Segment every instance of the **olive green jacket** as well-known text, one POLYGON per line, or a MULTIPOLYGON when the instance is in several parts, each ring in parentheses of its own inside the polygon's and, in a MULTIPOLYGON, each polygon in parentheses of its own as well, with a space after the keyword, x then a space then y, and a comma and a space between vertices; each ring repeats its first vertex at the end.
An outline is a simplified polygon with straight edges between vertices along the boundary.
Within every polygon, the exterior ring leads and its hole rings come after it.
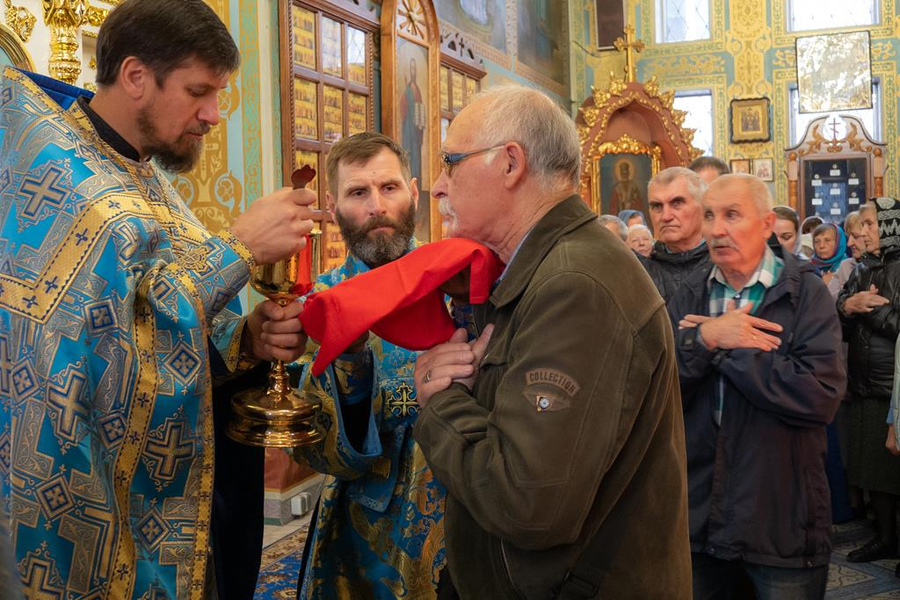
POLYGON ((605 572, 597 598, 691 598, 691 577, 687 514, 685 441, 672 330, 662 298, 632 252, 600 224, 578 196, 572 196, 553 207, 530 232, 487 304, 476 307, 477 326, 496 325, 472 392, 458 382, 434 396, 418 416, 414 434, 436 476, 449 491, 444 523, 450 573, 461 598, 549 598, 555 593, 591 538, 599 535, 611 559, 601 567, 605 572))

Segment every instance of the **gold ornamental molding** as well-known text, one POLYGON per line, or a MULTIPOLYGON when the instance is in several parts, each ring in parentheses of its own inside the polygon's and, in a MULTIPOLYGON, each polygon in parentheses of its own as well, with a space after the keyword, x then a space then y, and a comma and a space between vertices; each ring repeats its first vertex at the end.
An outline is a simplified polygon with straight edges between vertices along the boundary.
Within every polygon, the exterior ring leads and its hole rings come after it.
POLYGON ((31 57, 17 33, 5 25, 0 22, 0 52, 4 52, 11 60, 14 66, 21 69, 30 70, 34 71, 34 64, 31 57))
POLYGON ((84 25, 100 26, 110 10, 90 5, 87 0, 42 0, 44 19, 51 31, 51 54, 49 64, 50 76, 70 84, 75 84, 82 70, 81 58, 78 54, 78 31, 84 25))
POLYGON ((605 131, 610 119, 615 112, 631 103, 636 103, 656 113, 665 126, 670 139, 684 139, 691 149, 689 153, 679 152, 679 158, 686 164, 701 154, 701 150, 690 146, 696 130, 682 127, 687 113, 674 108, 674 92, 661 90, 655 76, 645 84, 635 83, 628 83, 623 80, 616 79, 611 72, 611 82, 605 90, 592 87, 591 103, 585 102, 579 110, 579 117, 576 121, 578 133, 583 148, 588 146, 584 143, 593 138, 595 144, 600 137, 595 129, 599 126, 599 131, 605 131))
POLYGON ((610 84, 604 89, 591 87, 591 96, 583 102, 576 119, 576 126, 581 147, 583 164, 594 167, 582 169, 581 186, 583 195, 594 209, 599 209, 599 175, 597 159, 608 154, 650 154, 654 172, 669 166, 686 165, 703 152, 693 146, 695 130, 684 127, 686 112, 674 108, 674 91, 662 91, 655 76, 645 83, 627 81, 628 73, 621 80, 610 72, 610 84), (638 140, 624 133, 615 139, 609 139, 608 132, 610 121, 619 111, 640 113, 648 123, 658 123, 652 140, 638 140))
POLYGON ((27 42, 30 38, 37 18, 23 6, 14 6, 10 0, 5 0, 5 5, 6 9, 5 14, 6 22, 9 28, 13 30, 23 42, 27 42))

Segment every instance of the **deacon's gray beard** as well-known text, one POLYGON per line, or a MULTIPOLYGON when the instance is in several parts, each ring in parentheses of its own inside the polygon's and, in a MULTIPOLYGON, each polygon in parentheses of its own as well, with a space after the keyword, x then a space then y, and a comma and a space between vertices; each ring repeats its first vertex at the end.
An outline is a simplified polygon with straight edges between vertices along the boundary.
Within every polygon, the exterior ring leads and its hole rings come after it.
POLYGON ((371 268, 376 268, 399 258, 405 253, 408 248, 415 229, 415 203, 410 202, 409 207, 397 220, 384 216, 370 218, 360 226, 356 226, 343 216, 339 209, 335 211, 335 218, 350 252, 371 268), (392 227, 394 231, 390 234, 382 233, 378 234, 373 238, 368 235, 372 230, 385 226, 392 227))
MULTIPOLYGON (((149 109, 142 109, 137 116, 137 124, 146 141, 143 150, 144 154, 152 156, 163 169, 169 172, 178 174, 189 171, 195 166, 202 149, 202 143, 189 143, 186 149, 180 149, 174 144, 165 143, 159 140, 156 128, 150 115, 149 109)), ((201 133, 205 134, 210 128, 206 124, 201 133)))

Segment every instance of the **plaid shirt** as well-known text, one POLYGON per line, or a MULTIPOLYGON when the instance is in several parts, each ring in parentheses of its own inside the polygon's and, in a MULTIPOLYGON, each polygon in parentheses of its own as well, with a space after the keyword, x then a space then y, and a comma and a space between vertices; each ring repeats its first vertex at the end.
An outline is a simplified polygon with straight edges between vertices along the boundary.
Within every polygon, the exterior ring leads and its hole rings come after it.
MULTIPOLYGON (((737 291, 728 284, 723 273, 718 266, 714 266, 710 273, 707 282, 709 293, 709 316, 715 318, 725 313, 729 302, 733 300, 736 308, 740 308, 752 302, 751 314, 755 314, 763 300, 765 293, 778 279, 784 265, 783 261, 777 257, 770 248, 766 245, 765 254, 756 271, 741 290, 737 291)), ((725 386, 724 377, 720 375, 718 388, 719 392, 718 408, 713 411, 713 416, 717 424, 721 424, 721 418, 723 407, 725 386)))

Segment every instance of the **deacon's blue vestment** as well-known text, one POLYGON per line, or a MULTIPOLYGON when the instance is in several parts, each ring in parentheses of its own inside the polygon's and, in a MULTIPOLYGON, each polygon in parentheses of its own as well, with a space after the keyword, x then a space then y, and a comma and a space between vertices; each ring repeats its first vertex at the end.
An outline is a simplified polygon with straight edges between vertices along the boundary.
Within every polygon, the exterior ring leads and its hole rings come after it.
MULTIPOLYGON (((300 593, 300 599, 433 598, 440 570, 445 564, 443 519, 446 490, 434 477, 411 433, 418 411, 413 379, 416 354, 371 335, 365 351, 338 357, 319 378, 308 372, 316 354, 310 351, 299 360, 303 369, 301 388, 321 401, 320 424, 327 436, 319 444, 296 451, 297 460, 308 460, 314 469, 327 474, 305 564, 300 593)), ((322 291, 370 269, 351 253, 342 266, 320 276, 313 291, 322 291)))

